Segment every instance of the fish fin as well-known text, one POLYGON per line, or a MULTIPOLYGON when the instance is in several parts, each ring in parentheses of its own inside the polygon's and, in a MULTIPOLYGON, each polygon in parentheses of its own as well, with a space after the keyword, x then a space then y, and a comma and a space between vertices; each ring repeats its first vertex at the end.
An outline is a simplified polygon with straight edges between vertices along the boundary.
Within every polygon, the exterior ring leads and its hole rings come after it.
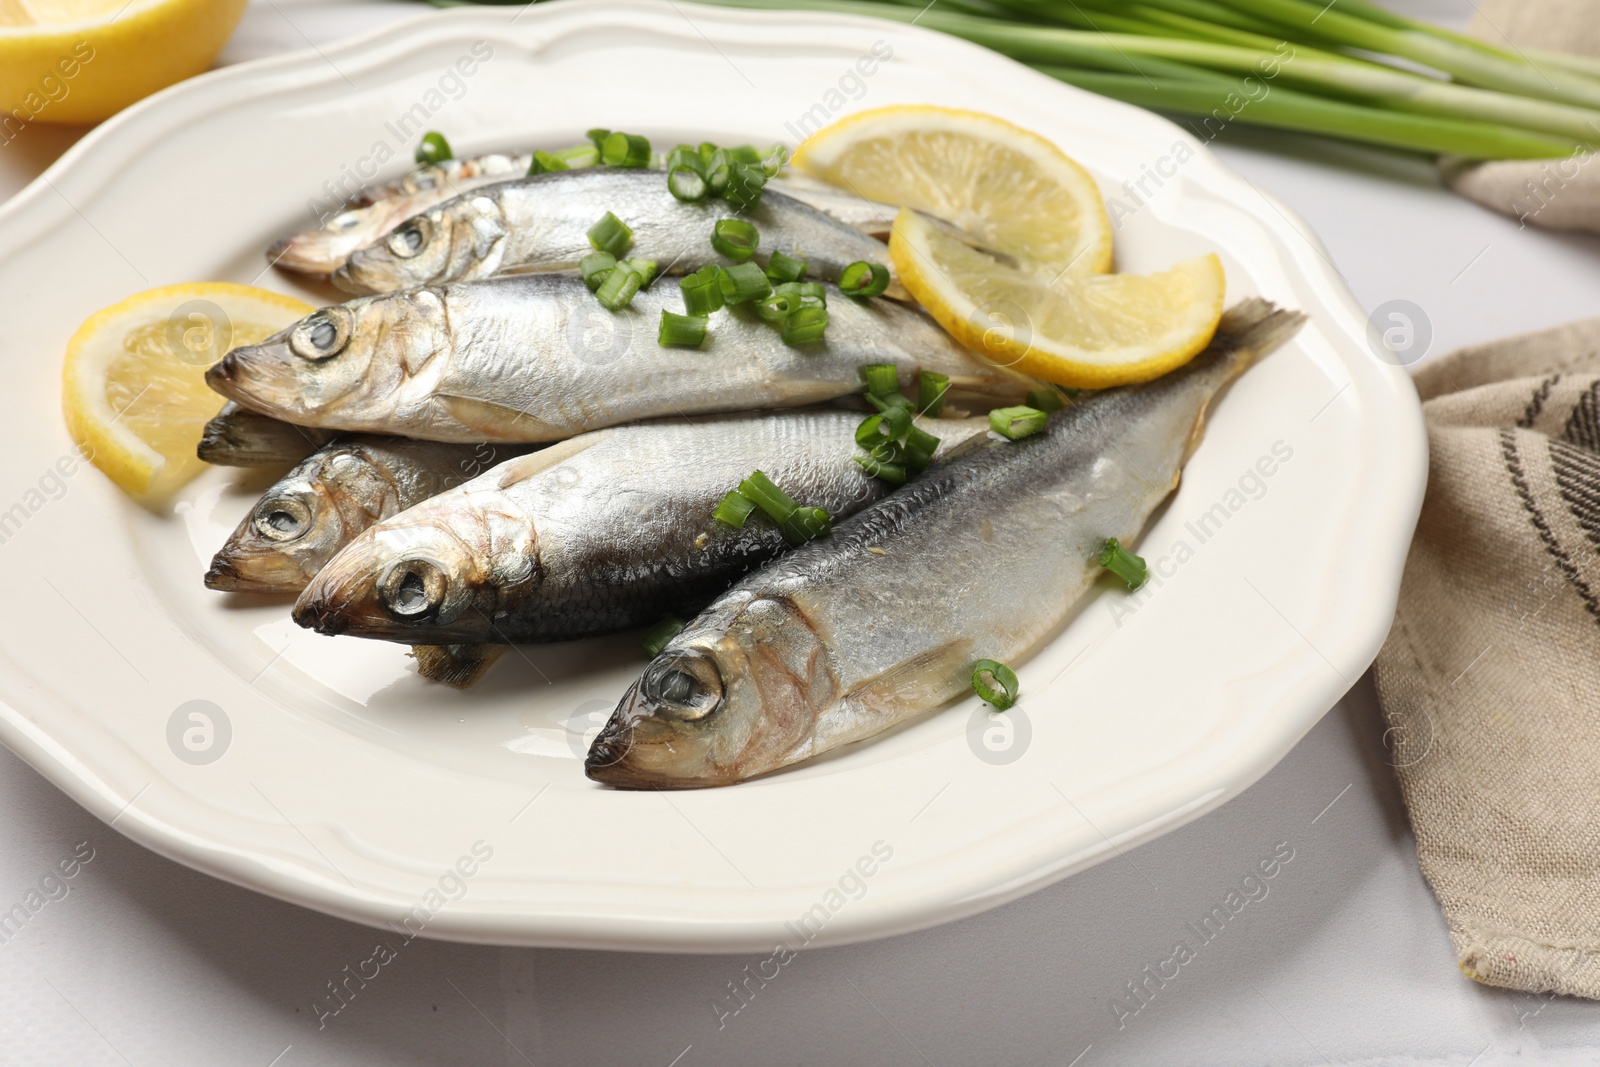
POLYGON ((1203 356, 1210 354, 1222 361, 1222 376, 1215 390, 1197 415, 1178 467, 1179 473, 1201 443, 1211 403, 1226 385, 1292 338, 1307 320, 1305 313, 1283 309, 1261 297, 1248 297, 1224 311, 1215 334, 1203 356))
POLYGON ((509 647, 501 644, 453 644, 449 645, 414 645, 410 653, 417 662, 419 676, 441 682, 460 690, 467 690, 477 683, 488 669, 509 647))
POLYGON ((520 441, 542 441, 559 440, 573 435, 573 431, 556 427, 521 409, 505 404, 457 394, 439 392, 436 396, 449 415, 464 427, 481 434, 487 440, 520 441))
POLYGON ((899 717, 905 709, 920 710, 933 708, 948 701, 961 687, 975 658, 972 639, 966 638, 931 648, 885 671, 850 691, 846 696, 850 701, 878 712, 899 717))

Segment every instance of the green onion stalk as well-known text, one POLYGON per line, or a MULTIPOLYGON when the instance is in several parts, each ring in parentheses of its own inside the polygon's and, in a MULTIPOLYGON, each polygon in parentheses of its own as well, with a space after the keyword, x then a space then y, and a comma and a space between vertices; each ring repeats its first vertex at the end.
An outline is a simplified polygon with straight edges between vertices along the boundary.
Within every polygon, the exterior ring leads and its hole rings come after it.
POLYGON ((698 0, 719 6, 764 9, 795 9, 879 17, 949 33, 1020 60, 1061 81, 1155 110, 1200 117, 1208 132, 1235 121, 1434 153, 1485 159, 1535 159, 1567 157, 1600 143, 1600 62, 1556 53, 1507 50, 1392 13, 1364 0, 1337 0, 1328 7, 1312 0, 945 0, 931 8, 922 0, 698 0))

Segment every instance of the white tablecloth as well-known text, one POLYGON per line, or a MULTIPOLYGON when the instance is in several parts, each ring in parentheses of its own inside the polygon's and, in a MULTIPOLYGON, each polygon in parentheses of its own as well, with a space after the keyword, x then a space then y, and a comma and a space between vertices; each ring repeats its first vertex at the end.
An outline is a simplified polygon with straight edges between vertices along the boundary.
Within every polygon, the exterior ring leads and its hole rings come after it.
MULTIPOLYGON (((720 1027, 713 1006, 754 959, 500 949, 415 941, 320 1029, 311 1003, 373 951, 374 932, 220 883, 144 851, 82 811, 10 754, 0 751, 0 905, 19 900, 79 842, 89 841, 94 858, 21 933, 0 943, 0 1063, 385 1067, 510 1064, 679 1064, 1067 1065, 1546 1064, 1600 1064, 1600 1005, 1485 989, 1459 975, 1441 916, 1415 865, 1414 846, 1386 759, 1369 677, 1364 679, 1277 768, 1239 799, 1177 832, 1023 900, 973 919, 876 943, 808 952, 720 1027), (1149 977, 1179 938, 1282 841, 1295 853, 1268 892, 1169 981, 1149 977), (1142 1008, 1118 1017, 1112 999, 1129 1000, 1129 982, 1144 989, 1142 1008)), ((1299 212, 1368 310, 1397 297, 1415 302, 1432 322, 1434 351, 1600 313, 1600 241, 1529 231, 1447 195, 1421 158, 1232 127, 1216 146, 1231 166, 1299 212)), ((235 62, 325 42, 428 10, 421 3, 263 0, 252 5, 222 61, 235 62)), ((36 125, 0 151, 0 199, 17 191, 80 135, 36 125)), ((1460 25, 1472 0, 1408 4, 1410 12, 1460 25)))

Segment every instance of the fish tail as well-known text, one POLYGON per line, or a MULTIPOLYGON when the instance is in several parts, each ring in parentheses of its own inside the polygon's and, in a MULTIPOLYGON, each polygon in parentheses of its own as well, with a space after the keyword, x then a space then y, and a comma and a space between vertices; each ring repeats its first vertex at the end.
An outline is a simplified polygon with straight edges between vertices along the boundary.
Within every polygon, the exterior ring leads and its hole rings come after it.
POLYGON ((419 675, 434 681, 441 682, 461 690, 466 690, 476 684, 487 670, 505 651, 508 646, 496 644, 453 644, 449 645, 414 645, 411 654, 417 662, 419 675))
POLYGON ((1179 465, 1180 471, 1198 447, 1203 437, 1208 413, 1217 396, 1228 384, 1293 337, 1308 318, 1303 312, 1284 309, 1261 297, 1248 297, 1224 311, 1213 339, 1204 353, 1194 361, 1204 367, 1205 380, 1210 387, 1198 411, 1179 465))
POLYGON ((1291 339, 1308 318, 1304 313, 1281 308, 1261 297, 1248 297, 1224 311, 1210 348, 1223 356, 1228 371, 1226 381, 1236 377, 1291 339))

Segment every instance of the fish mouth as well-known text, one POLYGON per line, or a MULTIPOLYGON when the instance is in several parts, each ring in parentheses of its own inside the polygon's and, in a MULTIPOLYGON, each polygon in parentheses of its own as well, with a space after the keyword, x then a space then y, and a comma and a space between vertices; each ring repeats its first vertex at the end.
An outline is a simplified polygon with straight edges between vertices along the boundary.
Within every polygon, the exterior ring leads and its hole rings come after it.
POLYGON ((270 266, 301 274, 327 276, 342 264, 334 248, 326 247, 332 243, 318 235, 299 234, 280 239, 272 243, 266 251, 266 257, 270 266))
POLYGON ((385 260, 369 261, 373 258, 365 254, 365 249, 353 254, 330 273, 329 280, 338 289, 357 296, 377 294, 402 287, 399 279, 393 276, 391 271, 385 270, 385 260))
POLYGON ((492 625, 480 609, 445 604, 451 584, 444 567, 420 556, 387 560, 371 551, 371 546, 358 539, 322 568, 302 590, 291 613, 295 624, 325 635, 346 635, 416 644, 459 644, 498 641, 492 625))
POLYGON ((213 591, 270 594, 299 594, 308 580, 295 569, 286 564, 273 566, 273 556, 253 561, 250 557, 229 557, 220 551, 213 559, 203 578, 205 586, 213 591), (266 566, 256 566, 260 561, 266 566))
POLYGON ((681 733, 651 715, 638 716, 633 711, 640 683, 635 682, 619 703, 618 707, 591 744, 585 759, 585 774, 590 780, 614 788, 632 790, 675 790, 705 788, 727 784, 723 778, 686 776, 653 767, 652 754, 661 752, 672 753, 675 745, 687 740, 681 733))
POLYGON ((203 581, 207 588, 218 591, 241 591, 244 587, 244 580, 232 563, 218 555, 214 558, 204 576, 203 581))
POLYGON ((349 621, 336 606, 318 598, 309 598, 303 593, 292 609, 291 617, 296 625, 326 636, 336 636, 346 632, 349 627, 349 621))
POLYGON ((299 392, 299 384, 294 378, 289 347, 286 342, 269 339, 259 344, 235 348, 205 371, 205 383, 213 391, 260 414, 272 417, 289 418, 296 413, 276 400, 275 396, 295 397, 299 392))

